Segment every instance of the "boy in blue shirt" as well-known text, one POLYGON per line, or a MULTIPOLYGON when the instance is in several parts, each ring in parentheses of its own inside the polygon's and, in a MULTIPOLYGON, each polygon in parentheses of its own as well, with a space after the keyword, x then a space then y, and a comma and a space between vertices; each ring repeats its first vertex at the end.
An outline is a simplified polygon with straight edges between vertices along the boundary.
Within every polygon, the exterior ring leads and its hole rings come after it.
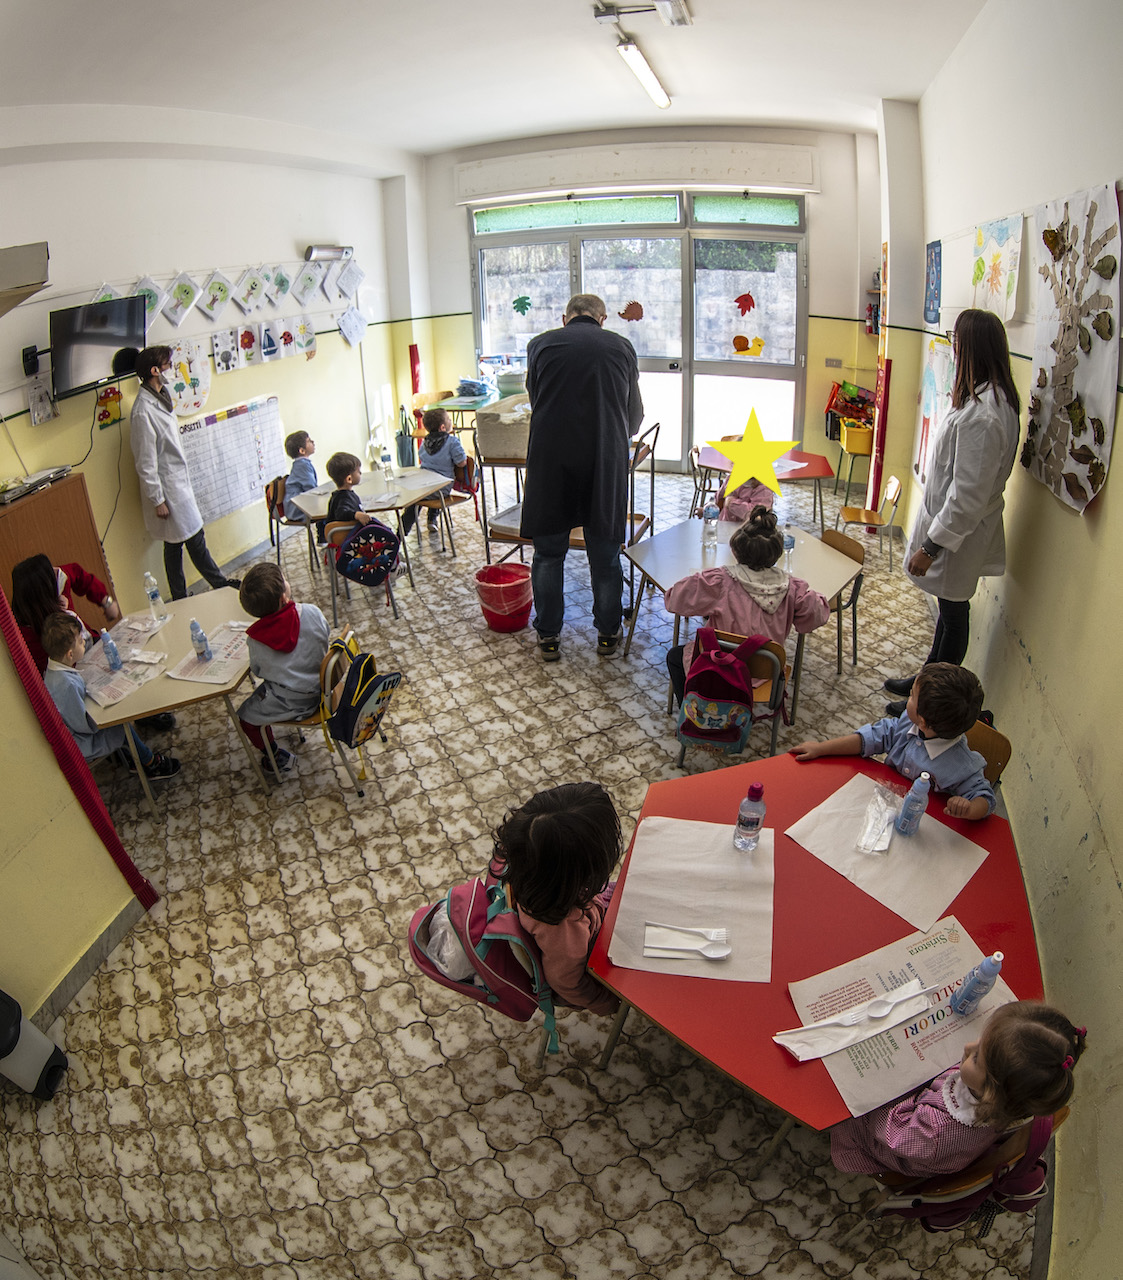
MULTIPOLYGON (((315 488, 318 483, 316 470, 310 458, 315 451, 315 442, 305 430, 288 434, 284 444, 286 454, 294 461, 285 485, 284 515, 291 521, 304 522, 308 516, 295 503, 294 498, 315 488)), ((316 527, 319 541, 324 541, 324 525, 321 520, 316 527)))
POLYGON ((995 793, 983 775, 984 757, 968 748, 964 734, 976 722, 983 703, 983 689, 975 674, 951 663, 931 663, 918 673, 903 713, 862 727, 855 733, 823 742, 804 741, 790 751, 798 761, 807 761, 823 755, 885 755, 886 762, 911 781, 925 771, 930 775, 933 791, 951 793, 944 811, 949 816, 977 820, 987 817, 995 809, 995 793))

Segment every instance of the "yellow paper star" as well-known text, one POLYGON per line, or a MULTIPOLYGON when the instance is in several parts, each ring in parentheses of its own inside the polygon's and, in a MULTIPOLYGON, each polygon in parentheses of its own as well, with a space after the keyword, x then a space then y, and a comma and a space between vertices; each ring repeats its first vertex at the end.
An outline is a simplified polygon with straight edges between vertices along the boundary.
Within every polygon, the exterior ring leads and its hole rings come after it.
POLYGON ((774 461, 794 447, 795 441, 768 441, 764 439, 754 407, 750 414, 742 441, 707 441, 708 444, 734 464, 726 486, 727 494, 754 477, 778 494, 780 490, 773 466, 774 461))

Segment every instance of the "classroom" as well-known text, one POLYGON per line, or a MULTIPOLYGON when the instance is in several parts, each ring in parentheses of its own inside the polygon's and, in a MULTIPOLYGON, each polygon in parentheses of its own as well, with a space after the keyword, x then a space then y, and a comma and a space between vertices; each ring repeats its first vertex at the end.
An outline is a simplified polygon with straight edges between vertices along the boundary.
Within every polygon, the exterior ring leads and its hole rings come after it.
MULTIPOLYGON (((841 1242, 862 1187, 832 1169, 825 1135, 797 1126, 760 1179, 744 1176, 779 1124, 778 1113, 636 1015, 606 1071, 596 1069, 608 1021, 583 1012, 564 1015, 562 1056, 536 1071, 536 1030, 460 1003, 412 969, 404 934, 414 911, 484 865, 503 814, 543 787, 595 777, 612 792, 628 840, 650 783, 682 776, 664 700, 671 616, 648 597, 631 656, 597 667, 586 578, 572 566, 567 615, 574 657, 543 669, 530 631, 503 638, 485 630, 472 582, 485 552, 469 503, 454 513, 456 560, 421 537, 416 585, 396 588, 401 618, 364 601, 344 608, 365 647, 407 678, 371 755, 365 803, 341 784, 321 744, 308 740, 295 775, 264 795, 219 705, 186 712, 173 743, 184 764, 155 821, 128 779, 102 786, 121 844, 160 897, 146 914, 60 771, 6 650, 0 664, 5 714, 0 753, 7 798, 0 875, 0 982, 71 1054, 66 1084, 52 1105, 0 1090, 0 1233, 43 1279, 154 1274, 281 1277, 886 1275, 952 1277, 985 1274, 1115 1276, 1123 1137, 1110 1074, 1122 957, 1123 890, 1116 869, 1123 809, 1108 777, 1110 725, 1123 708, 1123 680, 1104 652, 1123 607, 1112 581, 1123 531, 1107 484, 1081 515, 1015 465, 1006 493, 1007 570, 974 595, 968 661, 1014 750, 1001 787, 1024 878, 1047 999, 1090 1027, 1072 1111, 1056 1141, 1051 1223, 1021 1220, 956 1249, 907 1225, 841 1242)), ((340 308, 312 302, 316 353, 212 374, 209 409, 276 395, 286 428, 315 436, 316 463, 390 439, 411 393, 411 347, 419 350, 427 389, 477 375, 479 276, 468 208, 599 194, 776 191, 775 166, 805 159, 806 297, 796 415, 803 448, 840 464, 822 409, 839 370, 871 370, 878 352, 866 315, 887 244, 887 352, 892 361, 883 473, 904 479, 898 524, 909 531, 922 495, 912 468, 927 347, 971 301, 971 244, 981 223, 1024 215, 1022 278, 1007 332, 1023 403, 1033 382, 1034 209, 1123 179, 1123 95, 1109 55, 1123 51, 1123 11, 1110 0, 966 0, 910 19, 929 71, 923 84, 880 67, 867 103, 831 117, 831 95, 784 98, 783 63, 756 41, 756 20, 795 63, 803 40, 836 50, 838 77, 867 75, 865 37, 898 6, 864 3, 826 17, 811 4, 754 20, 736 0, 690 0, 693 26, 668 29, 652 13, 618 15, 663 72, 673 106, 661 113, 640 92, 587 3, 526 7, 488 0, 472 20, 452 0, 432 0, 401 16, 378 4, 369 18, 382 110, 376 128, 366 119, 349 10, 329 35, 309 30, 276 65, 257 17, 196 8, 197 29, 235 49, 208 68, 207 41, 164 86, 129 79, 136 61, 173 52, 174 41, 17 5, 0 62, 0 247, 49 242, 50 286, 0 317, 0 479, 70 462, 82 474, 123 611, 143 610, 145 571, 164 581, 161 548, 146 534, 127 430, 135 384, 122 383, 124 423, 98 427, 92 393, 61 401, 59 418, 32 426, 20 352, 48 346, 48 313, 138 281, 303 265, 306 244, 352 245, 365 327, 359 347, 338 332, 340 308), (925 246, 943 247, 943 317, 924 321, 925 246), (419 108, 438 67, 440 113, 419 108), (207 85, 216 65, 241 87, 207 85), (556 42, 540 83, 532 62, 556 42)), ((933 624, 927 602, 871 540, 862 596, 860 662, 836 678, 833 622, 809 640, 797 725, 783 729, 778 750, 882 716, 881 679, 924 660, 933 624)), ((231 576, 272 555, 260 500, 206 525, 208 547, 231 576)), ((331 606, 298 531, 284 541, 284 566, 296 597, 331 606)), ((656 528, 686 518, 691 482, 672 461, 656 480, 656 528)), ((795 485, 776 502, 784 518, 812 529, 811 491, 795 485)), ((239 319, 232 304, 220 322, 186 321, 181 336, 197 339, 239 319)), ((298 27, 303 13, 285 0, 269 20, 298 27)), ((180 332, 160 320, 151 340, 172 343, 180 332)))

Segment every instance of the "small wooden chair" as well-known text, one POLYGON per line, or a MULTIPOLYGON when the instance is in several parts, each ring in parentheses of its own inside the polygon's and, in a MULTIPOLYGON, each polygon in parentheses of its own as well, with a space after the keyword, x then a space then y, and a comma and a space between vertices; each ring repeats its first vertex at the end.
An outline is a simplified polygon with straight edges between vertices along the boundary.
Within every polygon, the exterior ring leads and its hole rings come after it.
MULTIPOLYGON (((456 555, 451 522, 451 508, 471 501, 475 502, 479 484, 475 459, 467 453, 464 463, 455 465, 456 478, 451 491, 442 497, 438 495, 420 500, 417 508, 440 513, 438 523, 441 533, 441 550, 445 550, 445 532, 447 527, 448 541, 454 559, 456 555)), ((421 547, 421 522, 419 516, 416 525, 418 546, 421 547)), ((476 519, 480 519, 477 506, 476 519)))
POLYGON ((889 534, 889 567, 891 573, 893 566, 893 526, 902 488, 900 480, 895 476, 889 476, 880 508, 876 510, 846 506, 842 506, 836 518, 835 525, 836 531, 841 520, 844 528, 848 525, 855 524, 870 526, 877 529, 879 541, 879 554, 882 549, 882 537, 885 532, 889 534))
MULTIPOLYGON (((831 612, 837 616, 837 674, 842 675, 843 633, 843 612, 850 610, 852 617, 852 664, 857 666, 857 605, 864 574, 860 571, 850 585, 850 594, 844 602, 841 597, 841 592, 829 601, 831 612)), ((823 530, 820 540, 825 544, 843 553, 860 565, 864 565, 865 549, 859 542, 835 530, 823 530)))
POLYGON ((317 561, 312 518, 307 516, 300 520, 291 520, 284 515, 284 502, 287 477, 282 475, 267 483, 264 491, 268 517, 270 542, 275 546, 277 563, 281 563, 282 527, 303 527, 307 535, 311 570, 317 572, 317 561))
POLYGON ((986 764, 983 772, 986 779, 993 785, 997 784, 1012 755, 1012 745, 1007 737, 980 719, 966 733, 967 746, 985 757, 986 764))
MULTIPOLYGON (((333 626, 338 626, 337 597, 336 579, 343 576, 337 573, 334 561, 336 552, 348 536, 358 525, 358 521, 337 521, 326 525, 325 534, 328 544, 326 555, 329 570, 333 619, 333 626)), ((388 606, 392 608, 394 619, 399 617, 390 576, 384 582, 388 606)), ((351 599, 349 580, 343 577, 344 590, 347 600, 351 599)))
POLYGON ((452 398, 454 394, 452 390, 442 390, 438 391, 420 391, 411 398, 411 410, 416 422, 415 438, 423 438, 425 433, 422 424, 422 413, 426 406, 433 406, 439 401, 452 398))

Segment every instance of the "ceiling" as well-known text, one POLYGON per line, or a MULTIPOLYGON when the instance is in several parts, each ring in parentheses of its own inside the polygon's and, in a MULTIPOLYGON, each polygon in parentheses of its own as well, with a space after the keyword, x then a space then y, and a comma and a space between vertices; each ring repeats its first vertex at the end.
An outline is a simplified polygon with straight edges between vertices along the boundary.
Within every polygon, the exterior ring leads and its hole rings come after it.
POLYGON ((655 108, 616 53, 613 28, 593 20, 591 0, 321 0, 313 5, 295 0, 196 0, 188 7, 154 6, 150 0, 114 0, 103 6, 80 0, 0 0, 0 109, 50 104, 175 108, 296 126, 371 144, 423 153, 537 135, 625 127, 731 124, 874 130, 879 98, 916 100, 966 33, 986 0, 943 0, 938 10, 916 0, 791 0, 783 6, 744 0, 689 0, 695 24, 668 29, 654 13, 625 16, 620 24, 640 45, 673 99, 668 111, 655 108))

